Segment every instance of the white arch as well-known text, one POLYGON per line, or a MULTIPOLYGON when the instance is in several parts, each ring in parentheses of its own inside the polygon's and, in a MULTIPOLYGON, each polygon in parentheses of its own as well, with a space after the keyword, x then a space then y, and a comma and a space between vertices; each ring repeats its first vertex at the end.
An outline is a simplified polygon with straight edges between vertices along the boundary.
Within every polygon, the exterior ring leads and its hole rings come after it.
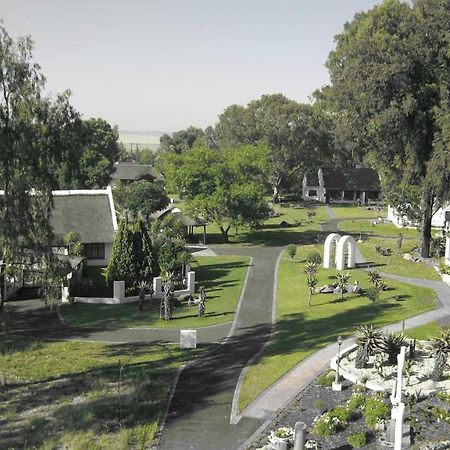
POLYGON ((323 267, 326 268, 331 268, 331 259, 332 247, 335 242, 336 246, 341 238, 340 234, 334 233, 330 233, 327 237, 324 244, 324 250, 323 267))
POLYGON ((348 235, 344 235, 339 241, 337 245, 336 256, 336 268, 339 270, 344 270, 345 266, 345 246, 348 245, 348 253, 347 268, 355 268, 355 259, 356 243, 353 237, 348 235))

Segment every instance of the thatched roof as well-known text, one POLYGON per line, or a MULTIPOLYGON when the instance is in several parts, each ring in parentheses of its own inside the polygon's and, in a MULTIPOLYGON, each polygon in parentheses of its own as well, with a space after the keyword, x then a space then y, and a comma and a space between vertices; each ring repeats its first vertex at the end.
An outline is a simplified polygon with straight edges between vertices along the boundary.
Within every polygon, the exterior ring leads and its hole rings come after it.
POLYGON ((162 175, 156 171, 152 165, 146 164, 141 164, 129 162, 117 162, 114 166, 115 169, 111 176, 112 180, 123 181, 151 180, 159 181, 163 179, 162 175))

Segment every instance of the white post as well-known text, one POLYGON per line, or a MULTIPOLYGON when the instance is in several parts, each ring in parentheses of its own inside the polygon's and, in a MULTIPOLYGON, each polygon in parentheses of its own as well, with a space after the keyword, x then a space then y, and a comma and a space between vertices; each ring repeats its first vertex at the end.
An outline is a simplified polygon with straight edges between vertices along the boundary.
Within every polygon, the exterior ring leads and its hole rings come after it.
POLYGON ((303 422, 296 422, 294 428, 294 450, 304 450, 305 440, 306 424, 303 422))
POLYGON ((123 302, 125 298, 125 282, 123 281, 114 281, 113 290, 113 295, 115 303, 123 303, 123 302))
POLYGON ((448 265, 450 265, 450 236, 447 236, 446 239, 445 256, 445 263, 448 265))
POLYGON ((187 275, 187 279, 188 289, 190 294, 194 294, 195 290, 195 271, 189 271, 187 275))
POLYGON ((157 298, 161 298, 162 296, 162 281, 161 277, 156 277, 154 278, 153 279, 153 289, 154 297, 157 298))
POLYGON ((395 408, 396 410, 396 414, 395 421, 396 419, 395 428, 395 435, 394 450, 401 450, 402 446, 403 432, 403 420, 404 410, 405 406, 404 403, 399 403, 399 405, 395 408))

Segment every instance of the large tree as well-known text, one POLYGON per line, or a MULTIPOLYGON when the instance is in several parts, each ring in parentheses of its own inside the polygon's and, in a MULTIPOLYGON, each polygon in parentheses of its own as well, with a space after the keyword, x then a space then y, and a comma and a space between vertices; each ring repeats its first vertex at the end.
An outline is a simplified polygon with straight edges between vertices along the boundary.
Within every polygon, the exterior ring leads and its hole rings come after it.
POLYGON ((331 52, 327 64, 332 85, 328 92, 336 122, 336 128, 345 134, 361 152, 366 162, 380 172, 385 196, 394 205, 406 204, 418 206, 421 223, 422 243, 422 256, 428 257, 431 234, 431 218, 434 210, 448 198, 450 172, 449 139, 450 31, 450 0, 415 0, 412 5, 395 0, 387 0, 365 13, 358 13, 352 22, 346 24, 344 31, 336 37, 336 49, 331 52))
POLYGON ((220 227, 224 240, 228 240, 228 231, 232 225, 244 225, 257 226, 267 217, 268 211, 267 202, 263 199, 267 189, 267 174, 270 168, 270 150, 265 146, 261 145, 256 147, 250 146, 242 146, 235 149, 218 151, 205 147, 196 147, 182 155, 167 155, 165 162, 165 173, 169 189, 180 194, 186 201, 186 205, 189 212, 214 222, 220 227))
POLYGON ((322 165, 330 150, 330 121, 326 115, 321 114, 321 110, 309 104, 301 104, 287 98, 281 94, 263 95, 260 99, 251 102, 245 107, 238 105, 230 105, 219 117, 219 121, 216 126, 217 136, 222 147, 234 147, 240 144, 252 144, 265 143, 272 149, 271 160, 270 179, 273 192, 273 200, 277 201, 281 189, 285 189, 306 172, 315 170, 322 165))
POLYGON ((43 275, 49 279, 56 266, 51 250, 52 232, 49 222, 52 206, 52 189, 57 187, 56 169, 68 156, 79 119, 78 115, 69 104, 69 94, 65 93, 53 99, 43 96, 45 81, 38 64, 32 61, 32 42, 30 37, 20 38, 16 40, 10 37, 6 29, 0 26, 0 189, 4 190, 0 198, 0 309, 4 302, 4 288, 5 276, 12 276, 26 264, 39 263, 43 275))

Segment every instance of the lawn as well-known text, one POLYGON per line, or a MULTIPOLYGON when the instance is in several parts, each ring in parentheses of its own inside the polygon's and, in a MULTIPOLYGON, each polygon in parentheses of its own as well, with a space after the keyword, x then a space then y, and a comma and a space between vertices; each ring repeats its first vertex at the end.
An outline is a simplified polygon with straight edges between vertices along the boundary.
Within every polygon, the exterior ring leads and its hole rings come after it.
MULTIPOLYGON (((275 205, 275 209, 278 215, 269 219, 262 225, 260 229, 254 230, 247 227, 241 227, 237 230, 232 227, 229 232, 229 244, 250 245, 263 245, 272 246, 287 245, 291 243, 301 244, 315 241, 320 233, 320 223, 329 219, 326 210, 324 206, 317 206, 313 208, 315 215, 310 220, 307 215, 309 208, 306 206, 291 206, 275 205)), ((207 244, 221 244, 224 242, 219 227, 214 223, 210 223, 207 227, 207 244)), ((202 234, 196 234, 194 237, 194 242, 198 241, 202 238, 202 234)), ((178 207, 183 208, 182 203, 177 203, 178 207)))
POLYGON ((374 219, 357 219, 355 220, 347 220, 340 222, 338 226, 340 231, 357 235, 362 232, 363 236, 396 237, 401 233, 405 239, 419 239, 419 232, 417 229, 407 228, 399 228, 391 223, 378 223, 374 226, 374 219))
MULTIPOLYGON (((277 306, 276 315, 277 320, 275 332, 269 344, 258 359, 250 367, 245 377, 239 401, 240 411, 244 408, 261 393, 307 356, 336 340, 339 335, 346 336, 351 335, 360 323, 370 323, 380 327, 432 309, 436 306, 435 291, 390 280, 386 280, 389 290, 382 292, 380 300, 374 304, 364 296, 352 294, 345 295, 344 301, 336 301, 338 296, 334 294, 314 294, 311 308, 307 304, 307 288, 305 283, 304 262, 284 257, 281 261, 278 274, 277 306), (395 300, 397 295, 401 296, 401 301, 395 300)), ((358 280, 363 289, 370 286, 366 272, 360 269, 352 269, 350 283, 358 280)), ((319 286, 334 282, 330 277, 337 271, 319 268, 318 274, 319 286)), ((304 254, 312 250, 321 252, 321 246, 305 246, 297 253, 304 254)))
MULTIPOLYGON (((372 263, 378 271, 409 277, 441 281, 441 279, 437 271, 424 263, 409 261, 405 260, 402 256, 397 256, 396 243, 396 238, 387 238, 383 239, 377 238, 370 238, 362 243, 358 243, 357 246, 366 261, 372 263), (380 246, 384 248, 390 248, 393 252, 391 256, 383 256, 375 250, 375 246, 380 246)), ((412 239, 408 239, 403 241, 401 252, 404 253, 409 252, 415 247, 419 246, 419 241, 412 239)))
POLYGON ((200 319, 197 315, 197 310, 196 306, 190 307, 184 302, 173 310, 172 320, 167 322, 160 319, 159 311, 160 301, 154 299, 151 305, 146 304, 143 311, 139 311, 136 303, 117 305, 65 304, 61 306, 60 310, 64 318, 72 326, 92 326, 104 328, 130 327, 167 328, 198 328, 228 322, 233 320, 237 304, 248 268, 249 258, 241 256, 227 256, 207 257, 197 256, 190 267, 196 272, 197 286, 205 286, 207 298, 205 316, 200 319))
POLYGON ((82 342, 51 342, 34 339, 1 336, 0 345, 0 372, 5 373, 9 388, 0 390, 0 440, 2 448, 31 448, 52 449, 56 448, 85 449, 107 449, 150 448, 154 441, 178 368, 194 357, 208 350, 207 346, 191 351, 181 350, 174 345, 151 344, 122 344, 110 345, 82 342))
POLYGON ((343 205, 333 204, 332 208, 338 218, 376 218, 381 217, 385 218, 387 215, 387 208, 373 207, 360 206, 360 207, 352 205, 343 205))
POLYGON ((437 321, 433 321, 423 325, 409 329, 405 330, 405 335, 410 338, 413 338, 421 340, 429 340, 440 335, 442 328, 437 321))

